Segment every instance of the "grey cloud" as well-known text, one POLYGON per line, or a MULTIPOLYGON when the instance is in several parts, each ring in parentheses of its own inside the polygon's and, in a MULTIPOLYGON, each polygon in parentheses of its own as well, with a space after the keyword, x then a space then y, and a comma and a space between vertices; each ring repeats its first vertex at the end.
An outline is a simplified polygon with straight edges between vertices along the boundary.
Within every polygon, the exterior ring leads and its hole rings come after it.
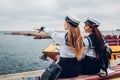
MULTIPOLYGON (((119 12, 120 14, 120 4, 119 6, 120 0, 84 0, 48 0, 1 0, 0 3, 0 30, 4 28, 1 26, 8 27, 13 27, 13 26, 17 28, 18 24, 20 26, 32 26, 36 24, 41 24, 49 26, 63 26, 63 22, 66 15, 72 13, 78 16, 81 20, 82 23, 87 17, 89 17, 94 18, 98 20, 102 23, 103 23, 103 26, 109 25, 118 26, 120 25, 119 20, 120 22, 119 12)), ((113 29, 115 28, 110 28, 113 29)), ((106 29, 108 29, 107 27, 106 29)))

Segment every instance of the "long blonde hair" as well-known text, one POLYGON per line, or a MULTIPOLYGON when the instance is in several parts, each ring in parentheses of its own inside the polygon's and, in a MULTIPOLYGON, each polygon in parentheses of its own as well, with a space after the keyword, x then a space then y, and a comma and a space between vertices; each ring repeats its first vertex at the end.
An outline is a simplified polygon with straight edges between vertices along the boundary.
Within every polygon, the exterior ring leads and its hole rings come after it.
POLYGON ((80 30, 80 28, 79 27, 75 27, 71 25, 66 21, 66 22, 67 27, 68 33, 67 41, 68 39, 68 44, 74 52, 77 59, 80 60, 82 58, 83 52, 83 41, 82 36, 80 30))

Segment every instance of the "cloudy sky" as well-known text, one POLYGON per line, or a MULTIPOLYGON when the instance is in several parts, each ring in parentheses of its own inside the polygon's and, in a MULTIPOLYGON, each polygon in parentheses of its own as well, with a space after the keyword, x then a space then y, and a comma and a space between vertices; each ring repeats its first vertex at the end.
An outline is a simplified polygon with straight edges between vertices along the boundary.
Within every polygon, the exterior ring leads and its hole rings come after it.
POLYGON ((81 29, 83 29, 84 23, 83 23, 86 19, 87 17, 92 18, 98 20, 101 24, 99 28, 101 30, 114 30, 118 28, 120 29, 120 0, 0 0, 0 31, 15 30, 25 30, 30 31, 28 30, 33 30, 33 27, 37 27, 41 25, 44 26, 51 27, 57 30, 62 30, 64 29, 63 25, 64 21, 64 18, 69 14, 74 14, 79 17, 81 21, 80 25, 79 25, 81 29))

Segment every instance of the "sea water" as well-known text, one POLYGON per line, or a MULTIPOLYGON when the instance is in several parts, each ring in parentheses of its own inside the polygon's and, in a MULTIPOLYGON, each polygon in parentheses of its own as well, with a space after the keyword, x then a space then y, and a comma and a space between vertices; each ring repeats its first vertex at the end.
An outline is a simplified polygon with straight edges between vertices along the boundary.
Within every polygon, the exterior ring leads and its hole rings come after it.
POLYGON ((14 73, 30 71, 44 69, 51 63, 51 60, 50 59, 46 61, 43 61, 43 60, 38 57, 41 57, 43 55, 42 51, 50 45, 53 41, 52 39, 33 39, 33 36, 16 35, 4 35, 4 34, 2 31, 0 34, 0 75, 2 75, 14 73))

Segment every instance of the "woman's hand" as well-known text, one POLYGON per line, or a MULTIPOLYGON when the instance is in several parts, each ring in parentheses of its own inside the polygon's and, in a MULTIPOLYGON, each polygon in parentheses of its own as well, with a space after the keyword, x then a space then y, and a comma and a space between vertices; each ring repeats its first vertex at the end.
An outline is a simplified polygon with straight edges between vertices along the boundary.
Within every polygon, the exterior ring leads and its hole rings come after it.
POLYGON ((41 28, 42 27, 38 28, 33 27, 33 29, 38 31, 39 34, 41 32, 41 28))
POLYGON ((53 63, 57 64, 58 63, 60 59, 60 55, 57 55, 54 60, 53 63))

